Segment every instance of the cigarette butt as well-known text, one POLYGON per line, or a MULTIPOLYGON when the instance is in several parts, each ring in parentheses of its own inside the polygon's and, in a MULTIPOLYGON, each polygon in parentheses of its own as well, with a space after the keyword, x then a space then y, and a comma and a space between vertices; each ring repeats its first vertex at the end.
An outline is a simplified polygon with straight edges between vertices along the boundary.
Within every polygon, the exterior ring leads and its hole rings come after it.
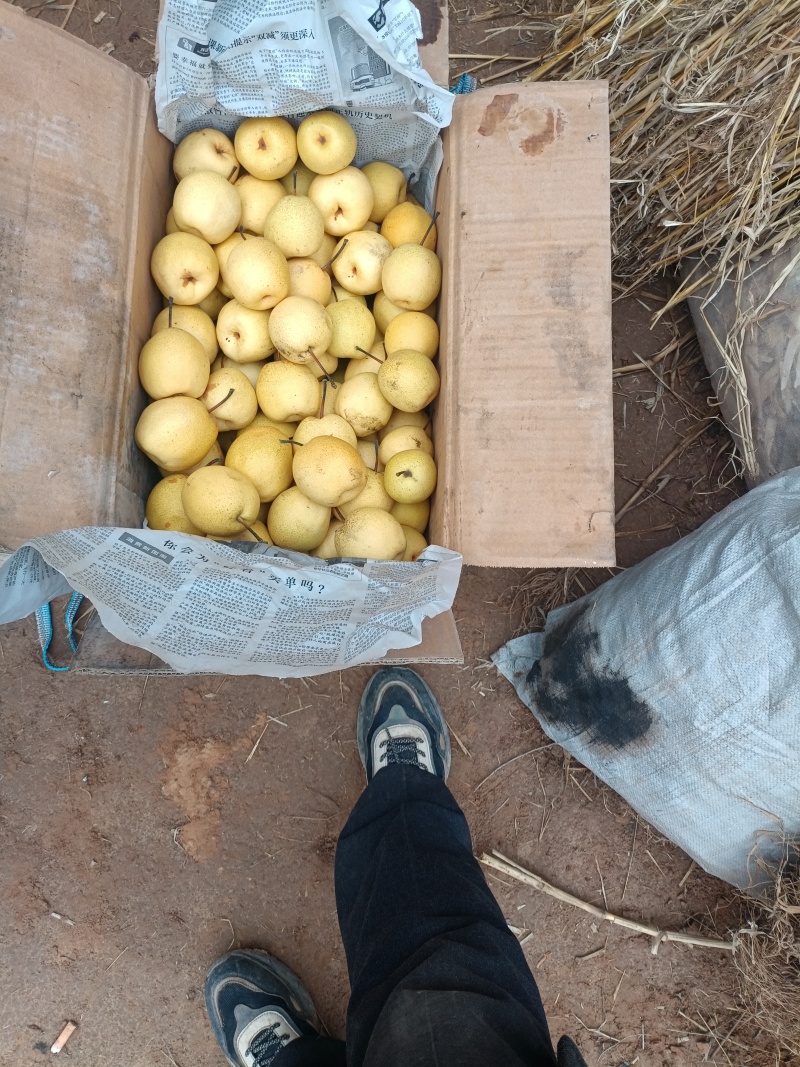
POLYGON ((71 1022, 67 1022, 56 1040, 50 1049, 51 1053, 56 1054, 61 1052, 69 1039, 77 1027, 75 1023, 71 1022))

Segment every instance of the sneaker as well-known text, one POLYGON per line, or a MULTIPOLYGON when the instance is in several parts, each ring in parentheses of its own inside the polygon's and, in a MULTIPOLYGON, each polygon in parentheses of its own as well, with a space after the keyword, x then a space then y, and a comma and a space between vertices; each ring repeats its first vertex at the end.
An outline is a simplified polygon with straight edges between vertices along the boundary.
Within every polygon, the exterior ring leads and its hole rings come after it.
POLYGON ((301 1036, 318 1036, 321 1025, 309 993, 291 970, 264 951, 238 950, 227 953, 212 965, 205 982, 206 1007, 214 1034, 231 1067, 269 1067, 275 1057, 287 1044, 301 1036))
POLYGON ((420 676, 408 668, 393 667, 379 670, 368 682, 361 699, 358 715, 358 745, 368 782, 382 769, 391 765, 415 766, 446 780, 450 770, 451 754, 449 734, 442 712, 432 692, 420 676))

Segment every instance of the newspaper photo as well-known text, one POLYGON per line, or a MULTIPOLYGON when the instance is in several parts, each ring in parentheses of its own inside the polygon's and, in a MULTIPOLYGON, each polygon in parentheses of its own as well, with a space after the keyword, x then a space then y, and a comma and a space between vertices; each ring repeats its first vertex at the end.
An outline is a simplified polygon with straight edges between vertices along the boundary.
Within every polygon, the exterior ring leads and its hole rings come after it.
POLYGON ((159 62, 156 78, 156 104, 160 131, 177 144, 187 133, 210 125, 231 135, 245 116, 283 116, 297 123, 311 111, 332 108, 346 117, 358 136, 357 166, 379 159, 401 168, 422 199, 428 200, 441 157, 439 131, 450 123, 454 96, 433 81, 421 66, 417 42, 422 36, 420 12, 407 0, 268 0, 166 0, 158 29, 159 62))
POLYGON ((411 648, 420 642, 422 619, 450 610, 459 584, 461 555, 432 545, 415 562, 327 561, 257 543, 226 544, 201 537, 154 530, 84 527, 35 538, 18 550, 0 567, 0 624, 24 618, 59 595, 75 591, 90 598, 105 628, 120 641, 149 650, 178 672, 305 677, 375 661, 391 649, 411 648))

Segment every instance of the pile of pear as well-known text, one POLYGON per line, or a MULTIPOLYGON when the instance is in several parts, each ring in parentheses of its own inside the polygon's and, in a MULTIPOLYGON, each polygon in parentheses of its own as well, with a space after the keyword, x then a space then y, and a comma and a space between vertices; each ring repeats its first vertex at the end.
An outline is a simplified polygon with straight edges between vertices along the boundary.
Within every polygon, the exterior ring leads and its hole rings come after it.
POLYGON ((344 116, 324 111, 311 114, 295 129, 285 118, 245 118, 231 140, 218 130, 202 129, 187 136, 176 148, 173 164, 177 184, 164 235, 151 254, 151 273, 166 301, 139 356, 139 378, 150 400, 137 423, 134 440, 164 476, 148 497, 146 515, 149 527, 204 536, 220 541, 259 541, 324 558, 416 559, 425 547, 431 495, 438 480, 429 412, 441 384, 435 361, 440 341, 433 310, 443 281, 434 218, 408 194, 404 173, 380 160, 356 168, 357 136, 344 116))

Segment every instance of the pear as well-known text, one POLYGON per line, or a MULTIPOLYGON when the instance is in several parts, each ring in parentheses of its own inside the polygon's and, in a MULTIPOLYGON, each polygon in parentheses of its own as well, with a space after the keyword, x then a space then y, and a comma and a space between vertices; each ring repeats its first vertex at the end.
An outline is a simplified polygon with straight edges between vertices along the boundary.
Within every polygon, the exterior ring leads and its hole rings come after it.
POLYGON ((357 449, 368 469, 379 473, 384 470, 384 465, 379 458, 379 446, 377 434, 374 433, 358 438, 357 449))
POLYGON ((321 175, 329 175, 348 167, 354 158, 357 150, 357 138, 355 132, 344 117, 332 111, 320 111, 308 115, 300 124, 297 131, 297 147, 300 158, 309 169, 321 175))
POLYGON ((296 363, 306 363, 312 360, 314 355, 328 351, 332 336, 332 326, 331 319, 326 309, 316 301, 308 297, 288 296, 272 310, 269 328, 270 335, 276 349, 281 356, 296 363))
POLYGON ((307 195, 311 182, 317 173, 309 169, 299 158, 292 170, 279 180, 285 191, 290 194, 294 193, 298 195, 307 195))
POLYGON ((216 326, 216 337, 223 354, 238 363, 243 364, 262 361, 274 353, 275 348, 270 335, 270 312, 254 310, 243 305, 236 300, 231 300, 220 311, 216 326))
POLYGON ((379 432, 378 436, 381 441, 392 431, 400 426, 419 427, 425 430, 430 436, 431 428, 431 421, 427 411, 413 412, 405 412, 395 409, 385 427, 379 432))
POLYGON ((424 243, 424 247, 435 251, 437 239, 437 230, 435 224, 431 226, 433 220, 429 213, 417 204, 406 201, 391 209, 383 219, 380 232, 394 248, 407 243, 420 244, 427 231, 424 243))
POLYGON ((406 538, 406 550, 402 558, 405 561, 415 561, 428 546, 428 544, 422 533, 411 527, 403 525, 402 528, 406 538))
POLYGON ((236 300, 252 310, 269 310, 288 295, 289 273, 286 257, 274 243, 262 237, 248 238, 230 252, 226 264, 226 282, 236 300))
POLYGON ((395 248, 384 263, 382 275, 383 292, 392 303, 407 311, 423 311, 436 299, 440 292, 442 276, 441 264, 435 252, 418 244, 404 244, 395 248))
POLYGON ((215 287, 207 296, 197 303, 197 308, 207 313, 213 322, 216 322, 220 311, 227 301, 227 298, 215 287))
POLYGON ((170 207, 165 220, 165 233, 168 234, 179 231, 180 229, 175 221, 173 208, 170 207))
POLYGON ((333 519, 330 523, 327 534, 319 546, 310 553, 312 556, 323 559, 331 559, 336 558, 338 554, 335 545, 335 533, 344 523, 340 520, 333 519))
POLYGON ((209 366, 206 352, 200 342, 186 331, 176 328, 159 332, 148 340, 141 350, 138 366, 140 381, 147 394, 155 400, 176 395, 200 397, 205 389, 209 379, 209 366))
POLYGON ((362 295, 353 293, 342 287, 337 281, 332 282, 332 290, 331 297, 327 303, 329 307, 336 303, 348 300, 353 300, 359 302, 363 307, 368 307, 366 297, 362 295))
POLYGON ((219 273, 217 260, 213 250, 208 243, 195 235, 178 231, 167 235, 158 242, 151 255, 151 273, 156 284, 166 298, 172 297, 175 303, 181 305, 200 304, 216 287, 219 273))
POLYGON ((396 454, 403 451, 419 448, 432 456, 434 452, 433 443, 425 431, 421 427, 403 426, 394 429, 382 439, 379 449, 379 459, 384 465, 396 454))
POLYGON ((233 144, 225 134, 213 128, 206 128, 188 134, 176 147, 173 157, 173 170, 178 183, 189 174, 197 171, 210 170, 215 171, 227 180, 235 177, 239 168, 233 144))
POLYGON ((395 305, 386 297, 385 293, 381 290, 375 295, 372 308, 378 329, 385 335, 388 326, 393 319, 403 313, 403 309, 395 305))
POLYGON ((430 501, 427 499, 416 503, 407 503, 395 502, 391 510, 391 514, 405 527, 410 527, 423 533, 428 525, 430 514, 430 501))
POLYGON ((263 236, 275 243, 287 258, 309 256, 316 252, 321 245, 325 231, 322 215, 316 205, 306 196, 290 195, 284 197, 275 204, 267 215, 264 226, 263 236))
POLYGON ((270 502, 292 484, 292 445, 285 443, 281 430, 270 426, 245 428, 231 444, 225 459, 225 465, 234 468, 247 477, 258 490, 261 502, 270 502))
POLYGON ((198 470, 189 476, 182 490, 182 503, 187 516, 196 526, 207 534, 224 536, 238 533, 257 519, 260 503, 258 492, 252 482, 237 470, 224 466, 208 466, 198 470))
POLYGON ((357 448, 358 440, 353 429, 340 415, 330 414, 321 418, 310 416, 302 420, 296 428, 293 435, 293 439, 295 446, 295 453, 303 446, 317 437, 329 436, 337 438, 347 443, 353 448, 357 448))
MULTIPOLYGON (((196 463, 177 473, 187 476, 201 467, 224 462, 224 454, 219 442, 219 439, 213 443, 211 447, 204 457, 196 463)), ((159 471, 164 478, 171 473, 164 468, 159 467, 159 471)))
POLYGON ((221 354, 210 368, 212 372, 226 368, 231 368, 239 370, 247 379, 253 387, 255 389, 262 368, 266 364, 267 360, 257 361, 246 363, 241 363, 231 359, 223 354, 221 354))
POLYGON ((173 198, 174 221, 183 232, 194 234, 214 246, 223 241, 239 226, 241 214, 241 202, 237 191, 224 176, 214 171, 206 170, 191 172, 179 182, 173 198))
POLYGON ((144 409, 137 423, 135 434, 136 444, 157 466, 171 472, 181 471, 197 463, 207 454, 217 437, 217 426, 200 400, 184 396, 174 396, 154 401, 144 409))
POLYGON ((375 319, 365 304, 352 300, 343 300, 326 307, 332 327, 332 336, 327 350, 338 358, 360 358, 362 354, 359 349, 369 351, 374 342, 376 331, 375 319))
POLYGON ((169 530, 189 534, 202 535, 203 531, 194 525, 187 517, 182 504, 181 495, 183 487, 187 479, 184 474, 175 473, 169 475, 156 484, 148 497, 145 512, 148 525, 153 530, 169 530))
POLYGON ((379 508, 365 507, 353 511, 335 535, 335 543, 338 555, 343 557, 388 560, 402 560, 406 547, 406 538, 401 526, 390 513, 379 508))
POLYGON ((296 429, 298 424, 291 422, 283 422, 269 419, 264 413, 259 410, 256 414, 252 422, 248 426, 236 431, 235 437, 239 437, 249 429, 264 426, 271 426, 276 428, 280 431, 282 439, 288 439, 292 438, 296 429))
POLYGON ((246 542, 272 544, 267 528, 263 522, 258 519, 256 519, 239 533, 234 535, 223 536, 217 535, 207 535, 209 539, 221 542, 246 542))
POLYGON ((407 183, 405 176, 399 169, 385 162, 374 162, 366 164, 361 171, 366 175, 372 187, 374 196, 374 207, 369 219, 374 223, 381 223, 391 209, 404 202, 406 197, 407 183))
POLYGON ((244 119, 237 129, 234 138, 234 146, 237 159, 251 175, 262 180, 272 180, 279 179, 291 172, 297 159, 297 146, 294 128, 284 117, 253 117, 244 119))
POLYGON ((248 426, 254 418, 258 408, 255 390, 247 378, 240 370, 227 367, 211 373, 202 399, 209 413, 221 431, 231 431, 248 426))
POLYGON ((381 391, 386 398, 396 409, 412 412, 422 411, 438 394, 440 385, 439 374, 430 359, 422 353, 404 349, 391 354, 379 368, 378 381, 381 391))
POLYGON ((312 501, 330 507, 336 507, 352 499, 362 491, 367 482, 367 470, 357 450, 345 441, 333 436, 321 436, 313 438, 295 453, 292 467, 294 480, 298 488, 312 501))
POLYGON ((289 296, 301 296, 313 299, 324 307, 331 298, 332 289, 330 277, 313 258, 309 257, 288 259, 289 277, 289 296))
POLYGON ((378 431, 388 420, 392 411, 392 406, 383 395, 379 386, 377 376, 370 374, 361 374, 354 377, 340 385, 336 391, 335 411, 349 422, 359 438, 378 431))
MULTIPOLYGON (((209 363, 213 361, 217 355, 218 347, 214 323, 209 315, 197 306, 172 306, 171 326, 185 331, 199 341, 206 353, 209 363)), ((151 336, 170 327, 170 308, 165 308, 157 315, 152 327, 151 336)))
POLYGON ((439 344, 439 330, 435 320, 423 312, 417 311, 407 311, 398 315, 388 324, 385 337, 386 353, 390 355, 402 349, 411 349, 421 352, 432 360, 436 356, 439 344))
POLYGON ((403 503, 418 503, 429 498, 436 486, 437 468, 434 459, 422 449, 412 449, 395 454, 386 464, 384 472, 384 480, 387 491, 394 500, 403 503))
POLYGON ((263 235, 266 218, 271 208, 286 195, 286 188, 277 180, 265 181, 248 174, 239 178, 234 184, 239 194, 241 203, 241 215, 240 224, 244 230, 256 235, 263 235))
POLYGON ((354 511, 360 508, 369 507, 378 508, 387 512, 391 511, 394 502, 385 489, 383 474, 368 468, 366 472, 366 484, 360 493, 349 501, 344 502, 337 506, 340 513, 345 519, 354 511))
POLYGON ((214 246, 215 254, 217 258, 219 269, 219 277, 217 285, 219 291, 229 298, 232 298, 232 293, 225 280, 225 272, 228 258, 232 250, 246 240, 245 235, 237 230, 233 232, 230 236, 220 243, 214 246))
POLYGON ((316 503, 308 499, 296 485, 282 492, 271 504, 267 521, 269 533, 276 545, 292 550, 308 552, 320 546, 328 531, 330 523, 330 508, 316 503))
POLYGON ((369 295, 377 293, 381 288, 382 268, 392 251, 392 245, 378 233, 363 230, 350 233, 338 243, 331 266, 334 276, 341 286, 347 290, 358 295, 369 295))
POLYGON ((308 258, 312 259, 324 270, 330 275, 330 261, 337 243, 337 238, 325 232, 320 248, 308 258))
POLYGON ((307 366, 288 362, 275 362, 266 364, 262 370, 256 388, 256 393, 260 410, 269 418, 281 422, 298 422, 305 417, 318 414, 321 398, 321 385, 307 366))
POLYGON ((308 196, 316 204, 323 218, 325 231, 333 236, 341 237, 351 232, 361 229, 368 220, 373 208, 374 198, 371 185, 365 175, 355 167, 349 166, 329 174, 318 174, 309 187, 308 196))

